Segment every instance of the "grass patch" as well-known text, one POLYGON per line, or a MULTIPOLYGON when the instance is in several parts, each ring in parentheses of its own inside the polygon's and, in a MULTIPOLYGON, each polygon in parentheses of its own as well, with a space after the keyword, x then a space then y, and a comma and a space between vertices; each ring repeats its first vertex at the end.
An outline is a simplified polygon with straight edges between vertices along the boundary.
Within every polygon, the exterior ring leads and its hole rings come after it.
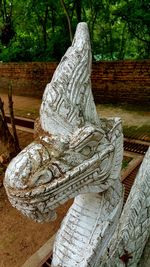
POLYGON ((107 108, 115 108, 119 109, 117 108, 127 111, 136 112, 141 114, 145 114, 145 112, 150 112, 150 105, 138 105, 134 104, 136 105, 128 104, 118 104, 120 103, 116 104, 118 103, 108 104, 107 103, 105 104, 97 103, 95 104, 99 105, 97 104, 105 106, 107 108))
POLYGON ((141 105, 135 105, 128 104, 124 104, 117 106, 127 111, 131 111, 132 112, 133 111, 141 114, 146 112, 150 112, 150 106, 148 105, 143 105, 145 106, 141 105))
POLYGON ((127 168, 129 163, 132 159, 131 157, 124 156, 123 158, 122 165, 122 169, 123 169, 127 168))
POLYGON ((141 126, 124 126, 123 128, 123 132, 124 136, 129 137, 127 138, 141 139, 146 141, 150 141, 150 125, 143 125, 141 126), (143 139, 142 137, 143 135, 143 139))
POLYGON ((39 109, 35 110, 37 109, 28 109, 28 111, 26 110, 15 109, 15 115, 21 117, 23 117, 31 119, 36 119, 39 115, 39 109))

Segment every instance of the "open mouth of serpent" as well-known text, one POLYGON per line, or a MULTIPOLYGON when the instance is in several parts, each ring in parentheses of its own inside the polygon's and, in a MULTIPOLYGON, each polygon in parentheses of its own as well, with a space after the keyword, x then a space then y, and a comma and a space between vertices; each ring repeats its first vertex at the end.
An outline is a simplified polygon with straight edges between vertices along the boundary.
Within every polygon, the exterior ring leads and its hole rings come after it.
MULTIPOLYGON (((109 172, 111 165, 111 161, 108 155, 108 151, 100 154, 98 153, 88 160, 85 161, 78 166, 75 167, 65 173, 64 174, 59 167, 59 171, 56 176, 52 177, 49 169, 46 167, 44 172, 40 171, 32 177, 32 181, 27 188, 23 189, 12 188, 10 185, 5 182, 5 186, 7 190, 9 197, 22 201, 20 202, 32 203, 34 204, 40 201, 45 201, 49 200, 52 204, 55 199, 62 195, 69 195, 69 192, 72 191, 79 190, 82 186, 86 186, 90 183, 105 179, 105 178, 109 172), (47 180, 41 179, 44 174, 48 176, 47 180), (34 177, 34 176, 36 176, 36 182, 34 177)), ((113 151, 112 146, 109 150, 109 155, 111 155, 113 151)), ((56 163, 51 165, 51 169, 56 167, 56 163)), ((57 169, 58 171, 58 166, 57 169)))

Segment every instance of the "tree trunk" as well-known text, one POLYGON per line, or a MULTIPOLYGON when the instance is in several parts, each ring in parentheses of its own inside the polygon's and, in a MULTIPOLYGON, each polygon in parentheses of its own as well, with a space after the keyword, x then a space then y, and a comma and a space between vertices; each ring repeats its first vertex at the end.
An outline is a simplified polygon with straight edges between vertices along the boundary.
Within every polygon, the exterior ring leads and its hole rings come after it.
POLYGON ((14 122, 13 107, 12 103, 12 99, 11 90, 9 93, 9 106, 11 119, 12 129, 13 135, 11 134, 7 124, 4 109, 4 104, 0 97, 0 162, 3 163, 4 163, 11 160, 13 157, 17 155, 20 150, 18 139, 14 122))
POLYGON ((76 9, 77 19, 78 23, 81 22, 81 0, 76 0, 76 9))
POLYGON ((70 37, 70 40, 72 43, 73 39, 73 35, 72 31, 71 22, 68 11, 65 4, 64 0, 60 0, 61 3, 63 8, 66 15, 67 21, 68 21, 68 25, 70 37))
POLYGON ((125 36, 126 30, 126 24, 127 26, 126 22, 125 22, 122 33, 121 40, 120 49, 118 57, 119 60, 123 60, 124 59, 125 51, 125 46, 126 40, 125 36))
POLYGON ((47 48, 47 26, 48 12, 48 4, 46 7, 44 16, 43 21, 43 26, 42 24, 43 30, 43 34, 44 46, 44 50, 48 49, 47 48))
POLYGON ((14 142, 15 148, 16 153, 19 153, 20 151, 19 141, 18 138, 15 124, 14 113, 13 108, 12 93, 12 85, 10 85, 9 88, 8 97, 9 105, 9 109, 11 121, 12 130, 14 142))
POLYGON ((10 160, 16 153, 15 152, 15 148, 13 136, 11 134, 7 125, 5 116, 4 112, 3 103, 0 97, 0 153, 1 159, 0 157, 1 162, 10 160))

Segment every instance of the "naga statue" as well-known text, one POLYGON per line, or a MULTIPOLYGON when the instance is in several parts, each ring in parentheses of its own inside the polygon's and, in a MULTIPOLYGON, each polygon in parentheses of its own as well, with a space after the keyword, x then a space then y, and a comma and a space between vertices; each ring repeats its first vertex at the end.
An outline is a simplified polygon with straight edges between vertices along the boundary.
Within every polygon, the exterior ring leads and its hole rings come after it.
POLYGON ((137 266, 150 233, 150 151, 148 151, 124 208, 123 207, 123 187, 120 181, 120 176, 123 154, 123 138, 121 122, 120 118, 112 118, 104 119, 98 117, 91 90, 91 52, 90 41, 87 24, 83 22, 78 24, 74 39, 72 44, 63 57, 55 72, 51 81, 46 87, 43 97, 40 112, 40 117, 35 124, 35 140, 18 154, 10 163, 5 174, 5 186, 10 203, 27 216, 38 222, 55 220, 56 216, 55 208, 74 197, 74 201, 62 223, 61 227, 57 234, 53 249, 52 267, 94 267, 137 266))

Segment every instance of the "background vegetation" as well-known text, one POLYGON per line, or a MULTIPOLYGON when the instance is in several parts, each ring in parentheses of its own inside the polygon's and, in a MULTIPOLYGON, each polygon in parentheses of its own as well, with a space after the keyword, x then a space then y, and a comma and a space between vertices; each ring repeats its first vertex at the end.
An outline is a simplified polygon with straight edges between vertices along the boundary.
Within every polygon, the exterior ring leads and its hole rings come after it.
POLYGON ((73 35, 78 22, 85 21, 88 23, 90 31, 93 54, 94 60, 139 59, 144 59, 149 58, 150 52, 150 4, 149 0, 62 0, 9 0, 0 0, 0 61, 8 62, 9 61, 50 61, 59 60, 66 49, 70 44, 73 35))

